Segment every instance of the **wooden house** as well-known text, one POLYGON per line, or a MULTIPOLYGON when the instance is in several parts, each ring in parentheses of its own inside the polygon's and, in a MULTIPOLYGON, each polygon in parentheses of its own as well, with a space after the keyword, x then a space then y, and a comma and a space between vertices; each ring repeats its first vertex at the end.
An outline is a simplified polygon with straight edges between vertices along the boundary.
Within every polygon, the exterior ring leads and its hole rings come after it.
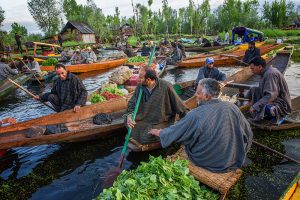
POLYGON ((92 29, 87 25, 83 23, 79 22, 72 21, 68 21, 67 23, 61 31, 60 33, 61 33, 63 41, 70 40, 75 40, 79 42, 81 41, 85 43, 94 43, 96 42, 95 37, 95 31, 92 29))

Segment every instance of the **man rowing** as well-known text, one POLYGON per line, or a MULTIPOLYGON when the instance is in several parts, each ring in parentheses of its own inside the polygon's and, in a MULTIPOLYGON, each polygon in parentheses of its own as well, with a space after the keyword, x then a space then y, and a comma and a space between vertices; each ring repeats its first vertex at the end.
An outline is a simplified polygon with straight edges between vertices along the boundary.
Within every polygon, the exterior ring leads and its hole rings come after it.
POLYGON ((75 75, 71 73, 66 70, 64 65, 60 64, 59 64, 55 66, 56 75, 57 74, 59 78, 58 78, 51 91, 42 95, 38 96, 34 98, 43 102, 49 101, 53 106, 56 111, 59 112, 69 109, 73 109, 75 113, 76 112, 79 112, 81 106, 85 105, 87 98, 87 92, 85 87, 80 79, 75 75))
POLYGON ((287 83, 282 73, 272 66, 267 66, 266 61, 260 57, 256 57, 250 61, 250 67, 253 74, 261 75, 261 79, 258 87, 253 87, 250 93, 252 94, 250 111, 255 121, 259 121, 265 118, 270 120, 274 123, 278 125, 282 123, 287 115, 291 112, 292 108, 291 103, 291 99, 287 83))
POLYGON ((226 77, 226 75, 218 70, 218 69, 214 67, 214 59, 212 58, 206 58, 206 64, 205 66, 200 68, 198 74, 198 75, 194 83, 195 86, 197 86, 200 80, 204 79, 205 78, 210 78, 214 79, 218 81, 225 81, 226 77))
POLYGON ((129 101, 128 105, 127 114, 125 120, 127 127, 133 128, 132 132, 132 136, 138 143, 145 144, 159 141, 159 138, 148 134, 149 130, 153 128, 163 128, 168 126, 174 123, 176 114, 178 114, 180 118, 184 117, 187 112, 187 109, 174 90, 171 84, 163 80, 158 78, 154 69, 146 67, 141 67, 139 74, 139 84, 136 89, 132 97, 129 101), (141 87, 142 89, 142 97, 136 117, 135 123, 132 120, 132 114, 136 105, 137 97, 141 87))
POLYGON ((248 122, 237 106, 229 102, 221 101, 218 97, 220 93, 220 84, 214 79, 208 78, 200 81, 195 95, 199 106, 188 113, 185 117, 175 124, 165 129, 153 129, 148 133, 160 137, 160 141, 163 148, 170 146, 173 142, 182 143, 189 158, 195 165, 202 167, 214 172, 226 172, 241 167, 246 159, 246 155, 249 150, 252 143, 253 134, 250 126, 248 122))
POLYGON ((256 57, 260 57, 261 56, 260 54, 260 50, 257 48, 256 48, 254 39, 252 42, 252 40, 248 42, 248 49, 247 49, 243 58, 243 62, 246 63, 250 63, 251 60, 256 57))

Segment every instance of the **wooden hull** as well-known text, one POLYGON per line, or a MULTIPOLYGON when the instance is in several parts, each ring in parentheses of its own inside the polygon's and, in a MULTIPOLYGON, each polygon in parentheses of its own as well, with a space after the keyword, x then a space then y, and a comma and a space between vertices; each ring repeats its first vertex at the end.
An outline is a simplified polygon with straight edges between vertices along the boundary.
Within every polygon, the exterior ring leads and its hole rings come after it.
POLYGON ((299 200, 300 198, 300 173, 297 174, 297 175, 291 183, 287 189, 284 193, 280 198, 280 200, 299 200))
POLYGON ((162 147, 160 141, 153 143, 145 144, 141 144, 132 138, 130 138, 130 140, 128 144, 128 148, 132 150, 134 152, 145 152, 153 150, 161 149, 162 147))
POLYGON ((220 46, 204 47, 197 46, 185 47, 185 51, 188 52, 206 52, 213 51, 219 49, 221 49, 229 45, 222 45, 220 46))
MULTIPOLYGON (((243 57, 245 53, 245 50, 243 50, 239 49, 230 53, 230 56, 231 57, 220 54, 215 55, 211 56, 210 57, 214 58, 215 62, 214 61, 214 66, 229 66, 238 64, 238 60, 241 60, 243 57)), ((176 66, 180 67, 200 67, 205 65, 205 60, 207 56, 203 56, 203 57, 183 61, 176 66)), ((275 49, 282 47, 282 45, 273 44, 270 44, 262 46, 260 48, 261 55, 262 55, 266 54, 275 49)))
MULTIPOLYGON (((100 70, 114 68, 123 65, 126 61, 128 59, 123 58, 122 59, 112 60, 99 62, 99 63, 86 64, 68 65, 66 67, 67 70, 74 73, 82 73, 87 72, 100 70)), ((54 66, 41 66, 41 70, 44 71, 54 71, 54 66)))
POLYGON ((23 146, 30 146, 53 143, 68 142, 73 142, 95 138, 103 138, 111 135, 111 131, 115 131, 124 127, 122 116, 125 113, 130 96, 114 99, 106 102, 94 104, 82 107, 79 113, 75 113, 71 110, 64 111, 59 113, 56 113, 41 117, 27 121, 4 127, 0 127, 0 149, 5 149, 23 146), (31 137, 28 137, 28 133, 30 133, 34 127, 44 127, 48 125, 56 125, 58 124, 63 124, 67 127, 67 131, 50 135, 43 135, 31 137), (114 120, 113 120, 112 124, 104 125, 97 125, 93 124, 92 119, 95 115, 101 113, 107 113, 111 115, 114 120))
MULTIPOLYGON (((9 93, 18 88, 13 84, 7 80, 4 80, 0 82, 0 97, 6 96, 9 93)), ((32 74, 18 74, 18 75, 11 77, 10 78, 16 82, 20 84, 22 84, 24 83, 32 77, 32 74)))

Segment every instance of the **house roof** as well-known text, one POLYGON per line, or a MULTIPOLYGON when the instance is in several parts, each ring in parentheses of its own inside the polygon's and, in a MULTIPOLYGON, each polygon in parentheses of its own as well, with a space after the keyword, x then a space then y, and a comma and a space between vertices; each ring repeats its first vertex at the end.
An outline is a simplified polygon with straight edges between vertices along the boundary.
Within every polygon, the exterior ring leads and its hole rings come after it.
POLYGON ((89 26, 83 23, 79 22, 72 21, 68 21, 67 23, 61 31, 61 33, 68 31, 66 30, 70 28, 76 29, 80 32, 84 34, 95 34, 94 30, 89 27, 89 26))

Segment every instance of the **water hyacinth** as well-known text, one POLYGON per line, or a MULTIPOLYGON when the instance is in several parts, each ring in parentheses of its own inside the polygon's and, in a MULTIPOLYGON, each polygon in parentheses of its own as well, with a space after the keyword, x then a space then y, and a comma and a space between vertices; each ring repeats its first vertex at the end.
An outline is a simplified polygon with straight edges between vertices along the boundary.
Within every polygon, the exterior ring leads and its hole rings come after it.
POLYGON ((162 158, 161 156, 156 158, 151 156, 148 163, 142 162, 140 166, 135 170, 127 171, 123 171, 114 183, 112 187, 103 191, 97 198, 97 200, 110 200, 117 199, 115 200, 144 199, 183 199, 207 199, 211 200, 219 198, 219 195, 211 190, 203 186, 199 186, 199 182, 195 180, 193 176, 189 174, 188 161, 179 159, 174 162, 162 158))

